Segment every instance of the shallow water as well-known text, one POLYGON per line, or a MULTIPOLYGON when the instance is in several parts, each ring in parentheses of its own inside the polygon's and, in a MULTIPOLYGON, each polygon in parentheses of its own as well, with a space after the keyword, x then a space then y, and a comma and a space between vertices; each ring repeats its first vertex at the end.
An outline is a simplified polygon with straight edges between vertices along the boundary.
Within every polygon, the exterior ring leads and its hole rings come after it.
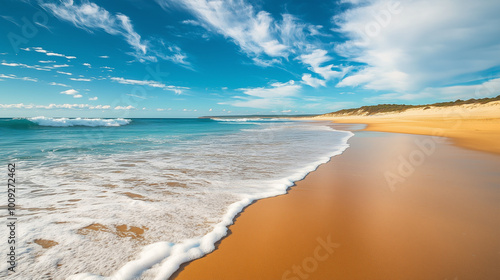
MULTIPOLYGON (((17 248, 19 278, 42 279, 41 272, 49 278, 98 279, 109 276, 113 279, 166 279, 181 263, 201 256, 213 250, 214 243, 226 234, 226 228, 241 209, 256 199, 283 194, 288 187, 334 155, 340 153, 347 148, 346 140, 353 135, 349 132, 336 131, 324 124, 314 124, 277 119, 139 119, 89 120, 34 118, 30 119, 0 119, 0 132, 1 158, 16 164, 18 233, 17 248), (53 241, 51 247, 43 248, 39 242, 53 241)), ((1 263, 2 273, 6 272, 7 264, 1 263)), ((2 189, 2 197, 6 197, 6 192, 2 189)))

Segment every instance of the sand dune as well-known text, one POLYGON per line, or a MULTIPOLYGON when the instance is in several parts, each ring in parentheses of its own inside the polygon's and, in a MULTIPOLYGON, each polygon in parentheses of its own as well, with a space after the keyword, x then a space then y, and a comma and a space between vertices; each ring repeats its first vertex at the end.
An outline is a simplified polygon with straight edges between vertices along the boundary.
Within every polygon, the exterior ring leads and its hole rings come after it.
POLYGON ((331 120, 337 123, 362 123, 368 125, 366 130, 388 132, 440 136, 451 137, 455 144, 467 148, 500 154, 500 101, 496 101, 485 104, 473 104, 445 107, 433 107, 409 109, 403 112, 389 113, 383 113, 372 115, 357 115, 331 114, 323 115, 311 118, 317 120, 331 120))

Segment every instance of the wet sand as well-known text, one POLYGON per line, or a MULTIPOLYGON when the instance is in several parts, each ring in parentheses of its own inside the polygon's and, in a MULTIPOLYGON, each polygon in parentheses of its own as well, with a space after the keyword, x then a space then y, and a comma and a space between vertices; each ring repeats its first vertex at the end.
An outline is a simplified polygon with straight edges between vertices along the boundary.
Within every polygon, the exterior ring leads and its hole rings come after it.
POLYGON ((500 279, 500 156, 456 147, 444 138, 405 134, 361 131, 349 140, 350 147, 343 154, 324 164, 290 189, 288 194, 258 201, 244 210, 230 228, 230 234, 219 243, 217 249, 209 255, 183 266, 171 279, 232 279, 451 279, 500 279))

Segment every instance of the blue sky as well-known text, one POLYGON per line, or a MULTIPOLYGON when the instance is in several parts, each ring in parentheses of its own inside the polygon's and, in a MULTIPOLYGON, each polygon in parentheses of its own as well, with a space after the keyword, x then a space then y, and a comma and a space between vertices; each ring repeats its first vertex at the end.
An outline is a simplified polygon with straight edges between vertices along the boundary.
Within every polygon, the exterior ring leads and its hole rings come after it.
POLYGON ((58 116, 71 117, 195 117, 207 115, 326 113, 340 109, 383 103, 417 104, 462 99, 487 97, 500 95, 500 2, 493 0, 470 1, 466 0, 413 1, 351 0, 272 1, 256 0, 144 0, 103 1, 3 0, 0 16, 0 117, 58 116))

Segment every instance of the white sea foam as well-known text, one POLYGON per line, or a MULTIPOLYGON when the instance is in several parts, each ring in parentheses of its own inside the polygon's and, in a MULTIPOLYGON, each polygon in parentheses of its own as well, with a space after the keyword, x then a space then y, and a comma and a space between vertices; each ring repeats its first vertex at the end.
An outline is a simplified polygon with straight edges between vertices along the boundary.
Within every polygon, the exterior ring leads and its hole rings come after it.
POLYGON ((40 116, 36 117, 28 118, 26 119, 41 126, 59 127, 82 126, 94 127, 103 126, 120 126, 129 124, 132 121, 129 119, 125 119, 121 118, 113 119, 89 118, 52 118, 40 116))
POLYGON ((289 121, 288 119, 280 118, 211 118, 212 120, 224 122, 249 122, 260 121, 258 122, 266 121, 270 122, 283 121, 289 121))
MULTIPOLYGON (((140 149, 104 156, 96 154, 59 154, 40 161, 18 161, 19 195, 22 199, 18 245, 19 268, 18 277, 34 280, 41 270, 53 279, 89 280, 166 279, 184 262, 198 258, 214 250, 216 242, 227 235, 227 228, 242 209, 258 199, 284 194, 290 186, 333 156, 341 153, 348 147, 347 140, 353 133, 337 131, 325 126, 297 123, 280 122, 264 124, 255 130, 241 131, 228 135, 212 135, 194 138, 172 146, 163 146, 170 142, 157 142, 149 136, 134 141, 152 143, 157 148, 148 150, 141 144, 140 149), (118 224, 146 228, 142 238, 119 237, 115 228, 118 224), (81 228, 97 223, 106 226, 106 230, 91 232, 86 235, 77 234, 81 228), (35 239, 54 240, 59 244, 46 250, 33 243, 35 239), (73 275, 76 270, 83 273, 73 275), (130 193, 139 195, 131 198, 130 193)), ((1 263, 0 278, 6 270, 6 263, 1 263)))

